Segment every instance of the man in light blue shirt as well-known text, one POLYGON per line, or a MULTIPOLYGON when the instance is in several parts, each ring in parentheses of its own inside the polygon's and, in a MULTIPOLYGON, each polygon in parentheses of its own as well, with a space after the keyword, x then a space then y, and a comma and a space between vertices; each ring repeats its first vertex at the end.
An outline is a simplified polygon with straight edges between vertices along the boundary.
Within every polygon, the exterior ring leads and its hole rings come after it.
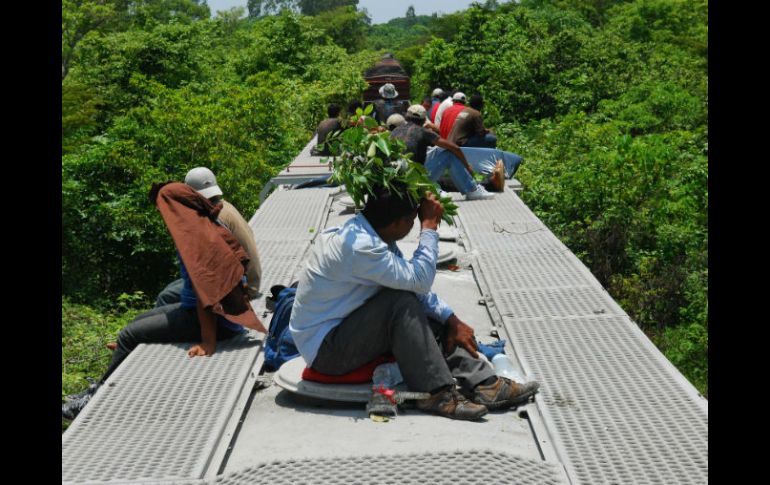
POLYGON ((436 231, 442 215, 442 208, 432 194, 422 200, 418 207, 408 196, 400 197, 385 190, 376 189, 361 213, 348 220, 343 226, 325 230, 316 240, 307 265, 300 277, 289 326, 298 349, 307 363, 316 371, 332 375, 346 374, 388 352, 393 353, 409 390, 431 393, 431 398, 417 402, 418 409, 456 419, 477 420, 489 410, 510 407, 524 402, 537 391, 538 383, 519 384, 496 376, 490 364, 478 358, 473 330, 456 316, 449 306, 430 290, 435 276, 438 251, 438 235, 436 231), (418 214, 422 229, 418 247, 411 261, 406 261, 395 243, 409 233, 418 214), (466 396, 470 396, 470 401, 456 390, 455 377, 466 396), (444 344, 443 354, 438 340, 444 344))

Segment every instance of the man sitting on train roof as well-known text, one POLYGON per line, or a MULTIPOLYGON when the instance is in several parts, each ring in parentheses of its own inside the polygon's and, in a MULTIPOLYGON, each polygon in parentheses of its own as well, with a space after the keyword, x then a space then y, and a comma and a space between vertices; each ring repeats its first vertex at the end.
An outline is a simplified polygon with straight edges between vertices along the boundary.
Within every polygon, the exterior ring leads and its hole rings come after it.
MULTIPOLYGON (((417 409, 455 419, 476 420, 486 414, 488 409, 505 409, 525 402, 538 391, 538 382, 519 383, 497 376, 489 363, 479 358, 473 329, 459 318, 449 306, 430 290, 436 274, 439 238, 437 231, 444 210, 431 193, 417 204, 409 195, 400 196, 381 187, 373 189, 362 211, 339 227, 330 228, 319 234, 305 268, 301 273, 289 325, 294 341, 309 367, 323 374, 344 375, 388 352, 392 353, 410 390, 431 393, 430 398, 417 401, 417 409), (409 233, 418 215, 421 226, 420 243, 411 260, 406 260, 395 243, 409 233), (459 393, 455 385, 456 378, 463 394, 459 393)), ((406 187, 396 186, 396 190, 407 195, 406 187)))
POLYGON ((322 121, 318 126, 316 131, 317 137, 317 145, 311 150, 311 154, 315 156, 327 156, 331 155, 329 147, 324 144, 326 138, 329 134, 342 129, 341 120, 340 122, 339 115, 342 109, 336 104, 332 103, 327 106, 327 112, 328 118, 322 121))
POLYGON ((158 209, 175 244, 183 283, 181 298, 178 303, 164 305, 139 315, 120 331, 110 364, 101 379, 77 395, 69 396, 66 403, 62 405, 62 418, 75 419, 99 388, 139 344, 200 342, 188 348, 188 356, 210 356, 216 351, 217 341, 234 337, 245 331, 245 327, 267 333, 249 303, 246 287, 246 269, 250 260, 248 254, 235 237, 218 219, 223 210, 222 200, 214 205, 209 199, 218 189, 207 190, 195 189, 190 184, 172 183, 154 184, 148 197, 158 209))
MULTIPOLYGON (((447 126, 448 135, 447 139, 462 147, 497 148, 497 137, 484 127, 483 119, 481 113, 483 106, 483 100, 482 96, 478 94, 474 94, 469 101, 469 106, 462 109, 457 113, 452 126, 447 126)), ((455 109, 457 105, 455 105, 446 112, 448 113, 455 109)))
POLYGON ((453 97, 459 90, 453 90, 435 109, 435 113, 434 117, 431 121, 440 129, 443 116, 443 113, 454 104, 453 97))
POLYGON ((406 122, 405 118, 400 114, 397 113, 392 115, 388 118, 386 122, 386 126, 387 130, 392 131, 406 122))
POLYGON ((432 93, 432 102, 430 108, 426 110, 428 114, 428 119, 433 123, 435 123, 435 117, 439 106, 449 95, 440 88, 435 88, 432 93))
MULTIPOLYGON (((247 290, 249 298, 253 300, 261 296, 260 287, 262 276, 262 271, 260 259, 253 232, 246 221, 235 206, 223 198, 223 193, 217 182, 215 174, 208 167, 196 167, 187 172, 184 182, 209 200, 213 205, 222 204, 222 208, 217 220, 228 229, 246 251, 249 259, 246 275, 247 279, 247 290)), ((167 285, 157 296, 155 308, 177 303, 181 301, 184 283, 184 279, 180 277, 167 285)))
POLYGON ((395 113, 403 114, 405 112, 408 102, 400 101, 396 100, 398 93, 396 90, 394 85, 390 83, 387 83, 380 87, 379 92, 381 99, 376 100, 373 102, 374 106, 373 118, 380 123, 383 123, 387 120, 389 116, 395 113))
POLYGON ((464 194, 468 200, 492 198, 494 194, 487 192, 485 188, 477 183, 473 177, 473 169, 458 146, 441 137, 433 131, 423 127, 426 119, 425 107, 419 105, 413 105, 408 109, 405 119, 408 121, 391 132, 391 137, 402 140, 406 145, 406 152, 413 154, 413 161, 424 165, 431 180, 437 181, 448 168, 453 182, 460 192, 464 194), (441 157, 430 163, 426 163, 426 156, 429 145, 441 147, 452 153, 455 157, 441 157))

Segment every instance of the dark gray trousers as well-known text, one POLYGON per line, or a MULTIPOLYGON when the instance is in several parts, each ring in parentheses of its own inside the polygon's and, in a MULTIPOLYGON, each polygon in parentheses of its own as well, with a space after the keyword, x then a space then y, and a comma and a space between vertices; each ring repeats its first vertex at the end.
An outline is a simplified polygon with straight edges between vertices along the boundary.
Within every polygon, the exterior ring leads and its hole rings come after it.
POLYGON ((388 352, 393 352, 405 381, 410 390, 418 392, 431 392, 441 387, 454 384, 453 376, 462 388, 468 391, 495 374, 494 369, 483 360, 474 358, 464 349, 458 346, 449 354, 443 354, 444 325, 427 318, 422 304, 412 292, 385 288, 349 315, 336 327, 327 334, 312 365, 313 369, 325 374, 336 375, 346 374, 388 352))
POLYGON ((156 300, 155 308, 170 304, 181 302, 181 295, 184 284, 184 280, 181 278, 173 281, 166 286, 159 294, 156 300))
MULTIPOLYGON (((202 337, 196 309, 181 309, 181 303, 175 303, 155 308, 138 316, 129 324, 120 331, 117 341, 117 346, 107 370, 102 378, 103 383, 128 355, 133 350, 141 343, 173 343, 200 342, 202 337)), ((227 339, 239 333, 217 323, 217 341, 227 339)))

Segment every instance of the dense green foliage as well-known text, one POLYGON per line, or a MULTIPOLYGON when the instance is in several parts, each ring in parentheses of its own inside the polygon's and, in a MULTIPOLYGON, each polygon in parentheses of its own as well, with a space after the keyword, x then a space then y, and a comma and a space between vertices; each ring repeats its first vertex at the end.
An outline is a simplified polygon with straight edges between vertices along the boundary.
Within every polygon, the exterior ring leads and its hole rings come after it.
POLYGON ((344 49, 334 44, 315 19, 287 14, 232 25, 220 19, 185 23, 160 24, 148 30, 134 29, 92 37, 80 43, 77 62, 63 83, 63 247, 62 275, 64 294, 78 302, 106 300, 119 293, 140 290, 153 295, 176 272, 173 246, 161 219, 145 197, 152 181, 180 180, 190 168, 203 164, 214 170, 227 198, 247 216, 256 209, 257 195, 265 182, 298 153, 320 120, 329 102, 345 103, 360 94, 365 85, 360 75, 377 57, 368 51, 349 57, 344 49))
POLYGON ((585 263, 622 306, 705 395, 708 390, 708 146, 707 5, 705 1, 673 0, 601 1, 589 2, 540 0, 501 5, 494 9, 475 7, 464 12, 453 41, 435 38, 423 50, 415 65, 412 92, 427 92, 434 87, 457 88, 469 94, 477 92, 485 97, 485 124, 495 126, 502 148, 521 154, 526 160, 517 176, 525 185, 523 199, 585 263))
POLYGON ((261 186, 301 150, 331 101, 344 105, 366 88, 360 74, 388 49, 412 75, 412 96, 417 101, 437 86, 485 96, 484 122, 495 130, 502 148, 525 156, 517 177, 525 184, 524 200, 583 261, 664 353, 706 395, 708 390, 708 8, 705 0, 523 0, 519 3, 489 1, 452 15, 408 16, 373 27, 352 1, 315 2, 312 17, 295 14, 311 4, 290 0, 249 1, 250 18, 240 19, 236 10, 209 20, 209 6, 198 0, 65 0, 62 5, 62 173, 63 393, 81 389, 84 375, 98 377, 107 365, 105 345, 149 300, 133 296, 137 290, 152 296, 176 275, 173 243, 146 194, 152 182, 181 179, 189 168, 203 164, 213 169, 226 196, 247 218, 256 210, 261 186))
POLYGON ((354 9, 358 4, 358 0, 248 0, 247 5, 249 16, 253 18, 258 18, 264 16, 277 14, 285 10, 299 13, 309 16, 314 16, 340 8, 352 7, 354 9))

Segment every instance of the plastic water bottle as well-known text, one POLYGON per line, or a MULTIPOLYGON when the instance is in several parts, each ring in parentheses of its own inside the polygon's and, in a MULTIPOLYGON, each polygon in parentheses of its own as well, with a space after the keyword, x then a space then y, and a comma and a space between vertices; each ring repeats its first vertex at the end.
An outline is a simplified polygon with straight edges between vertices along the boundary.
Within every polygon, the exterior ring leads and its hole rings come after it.
POLYGON ((497 375, 503 377, 510 379, 518 383, 523 383, 527 381, 522 374, 516 369, 510 359, 505 354, 501 353, 494 356, 491 361, 497 375))
POLYGON ((393 362, 381 364, 374 369, 372 380, 373 386, 377 387, 382 386, 387 389, 394 389, 399 383, 403 382, 403 378, 397 363, 393 362))

